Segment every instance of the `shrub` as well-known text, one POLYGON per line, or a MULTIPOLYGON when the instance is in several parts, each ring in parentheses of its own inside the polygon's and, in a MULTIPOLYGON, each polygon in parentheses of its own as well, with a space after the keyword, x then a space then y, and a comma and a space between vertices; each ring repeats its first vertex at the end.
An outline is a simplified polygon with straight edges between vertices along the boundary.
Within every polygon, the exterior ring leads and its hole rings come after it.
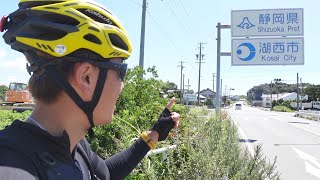
POLYGON ((23 120, 27 118, 31 113, 31 111, 26 111, 22 113, 13 112, 10 110, 0 110, 0 129, 2 129, 11 124, 14 120, 18 119, 23 120))
MULTIPOLYGON (((275 171, 275 161, 270 164, 263 156, 261 146, 256 146, 254 157, 251 157, 248 152, 241 149, 239 144, 237 130, 230 120, 224 112, 219 120, 215 116, 208 119, 198 119, 193 116, 187 116, 186 120, 181 122, 181 128, 173 132, 175 136, 168 138, 178 146, 175 150, 168 151, 164 154, 160 154, 145 158, 135 170, 126 179, 139 179, 143 180, 154 179, 234 179, 279 179, 279 173, 275 171)), ((194 111, 200 112, 198 107, 194 111)), ((192 108, 191 113, 195 113, 192 108)))
POLYGON ((285 106, 274 106, 272 110, 274 111, 283 112, 293 112, 295 111, 285 106))

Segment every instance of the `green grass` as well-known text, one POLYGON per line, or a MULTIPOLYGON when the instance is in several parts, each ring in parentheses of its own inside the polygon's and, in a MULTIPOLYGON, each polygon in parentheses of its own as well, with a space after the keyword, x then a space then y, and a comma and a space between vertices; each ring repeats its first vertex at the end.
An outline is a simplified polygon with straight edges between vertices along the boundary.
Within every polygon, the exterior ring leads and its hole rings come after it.
POLYGON ((274 111, 283 112, 293 112, 295 111, 285 106, 275 106, 271 109, 274 111))
POLYGON ((24 120, 31 114, 31 111, 26 111, 22 113, 19 113, 13 112, 10 110, 0 110, 0 129, 2 129, 11 124, 13 121, 17 119, 24 120))

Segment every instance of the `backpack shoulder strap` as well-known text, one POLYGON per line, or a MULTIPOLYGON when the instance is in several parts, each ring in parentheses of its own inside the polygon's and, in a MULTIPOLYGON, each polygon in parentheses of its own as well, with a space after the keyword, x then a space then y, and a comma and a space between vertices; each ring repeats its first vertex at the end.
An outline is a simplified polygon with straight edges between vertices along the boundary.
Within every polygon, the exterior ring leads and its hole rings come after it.
POLYGON ((12 151, 17 153, 23 156, 25 160, 32 163, 34 170, 35 168, 36 174, 35 178, 38 179, 42 180, 46 180, 48 179, 47 177, 46 170, 41 164, 41 163, 38 158, 36 153, 27 150, 30 150, 22 147, 21 145, 17 145, 7 140, 1 139, 0 142, 0 149, 5 150, 12 151))
POLYGON ((86 164, 90 172, 91 178, 93 180, 99 180, 99 179, 96 175, 92 166, 91 161, 89 157, 91 152, 91 149, 88 149, 85 143, 85 140, 82 140, 78 143, 77 148, 77 149, 81 157, 82 157, 86 164))

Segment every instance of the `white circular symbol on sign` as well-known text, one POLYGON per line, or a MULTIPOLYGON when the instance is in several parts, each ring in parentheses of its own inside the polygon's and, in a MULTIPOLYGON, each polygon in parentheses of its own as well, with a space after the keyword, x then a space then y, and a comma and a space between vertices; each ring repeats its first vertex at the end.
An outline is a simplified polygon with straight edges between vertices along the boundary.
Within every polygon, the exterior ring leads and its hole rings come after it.
POLYGON ((65 54, 66 50, 66 47, 63 45, 57 45, 55 48, 55 52, 58 54, 62 55, 65 54))

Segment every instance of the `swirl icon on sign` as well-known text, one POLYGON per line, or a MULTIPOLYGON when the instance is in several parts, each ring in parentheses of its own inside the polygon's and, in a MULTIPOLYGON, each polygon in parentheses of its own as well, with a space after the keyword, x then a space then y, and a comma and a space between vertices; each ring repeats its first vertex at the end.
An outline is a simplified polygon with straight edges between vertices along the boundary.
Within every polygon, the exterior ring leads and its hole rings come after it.
POLYGON ((239 45, 236 52, 238 56, 239 59, 243 61, 248 61, 252 60, 255 56, 256 54, 256 50, 254 46, 250 43, 243 43, 239 45))

